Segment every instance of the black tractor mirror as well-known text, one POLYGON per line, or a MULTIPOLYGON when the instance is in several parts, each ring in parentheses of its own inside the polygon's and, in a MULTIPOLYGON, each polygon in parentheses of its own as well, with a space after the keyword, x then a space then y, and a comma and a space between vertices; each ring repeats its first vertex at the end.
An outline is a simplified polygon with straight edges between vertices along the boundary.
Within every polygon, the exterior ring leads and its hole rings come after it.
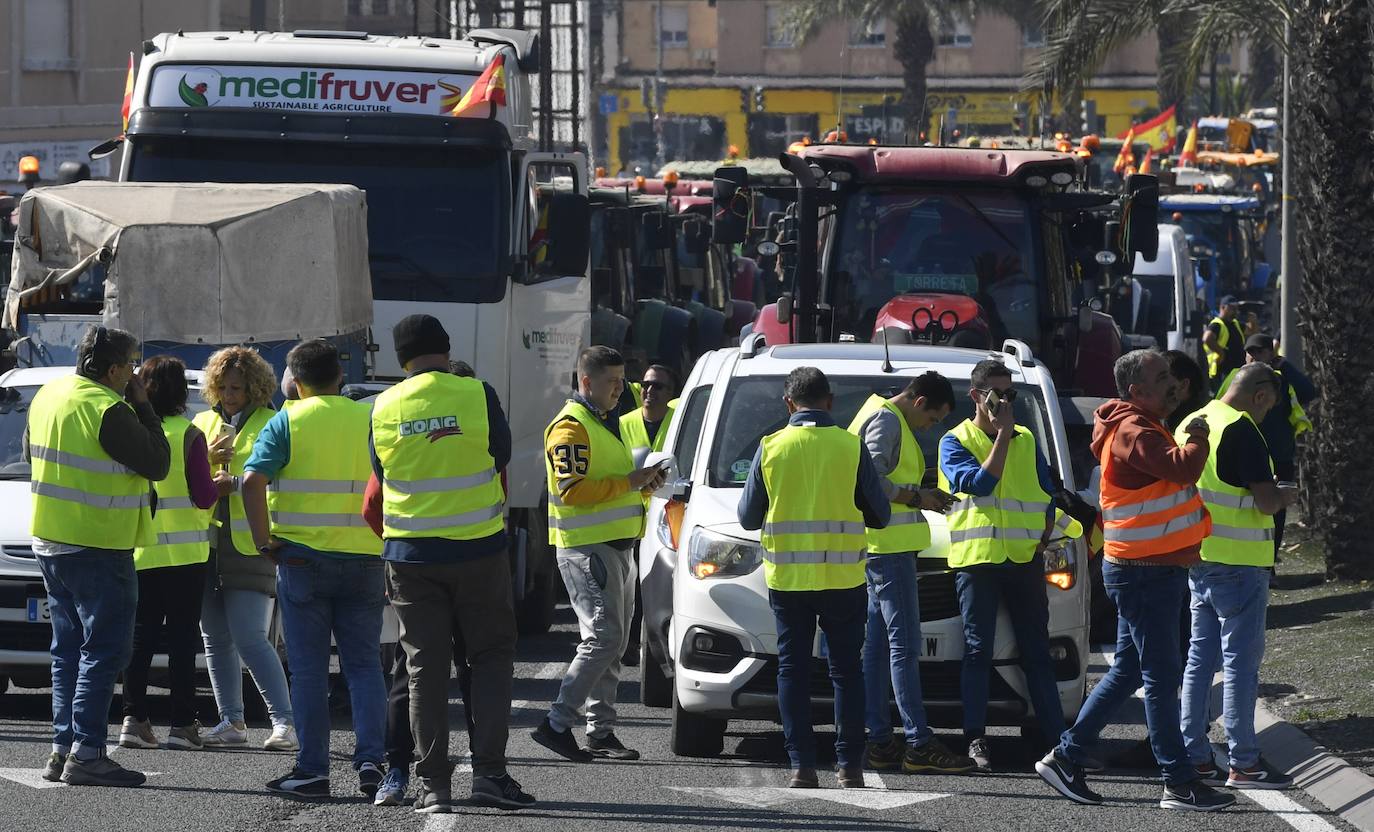
POLYGON ((1154 262, 1158 254, 1159 240, 1158 235, 1159 183, 1157 178, 1150 175, 1135 174, 1127 177, 1125 185, 1128 196, 1123 205, 1124 246, 1126 255, 1133 262, 1135 254, 1140 254, 1148 262, 1154 262))
POLYGON ((710 235, 704 223, 698 220, 684 222, 683 229, 684 238, 687 251, 692 254, 705 254, 710 248, 710 235))
POLYGON ((643 215, 640 220, 645 243, 650 249, 661 250, 673 248, 674 238, 673 231, 669 216, 656 210, 643 215))
POLYGON ((747 169, 736 166, 724 166, 716 170, 713 182, 713 206, 711 240, 716 243, 733 244, 746 242, 748 234, 749 202, 747 169))
POLYGON ((557 193, 552 196, 549 208, 548 231, 549 251, 540 267, 541 272, 562 275, 584 275, 587 271, 589 262, 591 209, 587 195, 572 193, 557 193))

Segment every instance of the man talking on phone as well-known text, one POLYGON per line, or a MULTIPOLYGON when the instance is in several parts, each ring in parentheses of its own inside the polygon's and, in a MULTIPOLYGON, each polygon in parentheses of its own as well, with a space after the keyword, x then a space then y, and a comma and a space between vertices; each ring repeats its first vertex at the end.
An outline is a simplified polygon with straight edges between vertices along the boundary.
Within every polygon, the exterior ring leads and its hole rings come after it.
POLYGON ((992 763, 986 738, 986 715, 999 603, 1006 606, 1016 638, 1029 695, 1041 732, 1047 744, 1065 730, 1058 690, 1049 655, 1048 602, 1041 555, 1056 525, 1051 496, 1058 490, 1031 431, 1015 424, 1014 403, 1017 395, 1009 369, 998 359, 989 358, 978 363, 971 372, 969 396, 974 404, 974 416, 951 429, 941 440, 939 487, 956 497, 947 518, 950 538, 949 566, 957 571, 956 585, 964 626, 965 644, 961 680, 963 728, 969 754, 979 771, 991 771, 992 763))
POLYGON ((77 349, 77 373, 45 384, 32 399, 24 442, 24 457, 32 463, 32 545, 45 584, 53 632, 51 647, 52 675, 53 747, 42 776, 45 780, 77 785, 134 787, 144 784, 144 773, 123 768, 106 756, 109 708, 117 675, 127 666, 131 655, 138 589, 132 549, 153 544, 150 483, 167 478, 171 459, 170 447, 141 381, 133 374, 138 343, 129 333, 96 325, 87 330, 77 349))
POLYGON ((619 760, 638 760, 639 752, 625 747, 613 732, 616 722, 615 700, 634 607, 633 547, 645 529, 644 495, 656 490, 667 478, 667 468, 656 466, 636 468, 614 412, 625 387, 625 362, 619 351, 603 346, 592 346, 579 355, 577 374, 579 387, 545 432, 550 542, 557 547, 557 561, 583 636, 548 715, 531 735, 534 740, 559 755, 574 762, 589 762, 598 757, 619 760), (585 706, 588 746, 580 747, 571 730, 580 720, 585 706))

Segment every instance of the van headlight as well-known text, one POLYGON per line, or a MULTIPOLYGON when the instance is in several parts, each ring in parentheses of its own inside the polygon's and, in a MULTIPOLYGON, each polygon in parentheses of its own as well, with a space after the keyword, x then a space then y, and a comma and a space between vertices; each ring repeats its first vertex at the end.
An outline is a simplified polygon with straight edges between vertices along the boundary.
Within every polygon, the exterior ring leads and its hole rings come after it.
POLYGON ((695 578, 702 579, 717 577, 735 577, 747 575, 759 568, 763 561, 763 549, 758 543, 733 537, 716 534, 697 527, 692 533, 689 545, 689 571, 695 578))

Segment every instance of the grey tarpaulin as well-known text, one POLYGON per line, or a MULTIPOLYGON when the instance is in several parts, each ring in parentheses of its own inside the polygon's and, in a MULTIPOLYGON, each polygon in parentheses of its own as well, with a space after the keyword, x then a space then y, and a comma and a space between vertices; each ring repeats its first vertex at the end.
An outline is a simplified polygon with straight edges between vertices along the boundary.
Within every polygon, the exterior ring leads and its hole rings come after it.
POLYGON ((19 293, 73 266, 105 246, 112 256, 106 273, 104 321, 145 341, 222 344, 329 336, 363 330, 373 321, 364 194, 354 186, 331 184, 112 183, 89 181, 26 192, 20 207, 11 283, 5 299, 5 323, 14 328, 19 308, 19 293))

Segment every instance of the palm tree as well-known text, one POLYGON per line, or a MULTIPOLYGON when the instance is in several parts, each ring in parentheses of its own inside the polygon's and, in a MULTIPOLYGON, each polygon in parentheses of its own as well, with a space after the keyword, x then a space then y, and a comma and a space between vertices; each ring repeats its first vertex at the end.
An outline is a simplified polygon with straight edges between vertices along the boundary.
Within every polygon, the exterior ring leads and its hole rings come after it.
POLYGON ((896 30, 894 51, 903 68, 904 95, 903 100, 909 143, 928 129, 930 114, 927 110, 927 67, 936 54, 935 26, 944 23, 952 23, 956 18, 971 19, 977 10, 1000 12, 1012 17, 1021 23, 1038 22, 1033 0, 794 0, 789 10, 788 25, 803 41, 818 32, 823 25, 833 21, 871 25, 884 20, 891 22, 896 30))

